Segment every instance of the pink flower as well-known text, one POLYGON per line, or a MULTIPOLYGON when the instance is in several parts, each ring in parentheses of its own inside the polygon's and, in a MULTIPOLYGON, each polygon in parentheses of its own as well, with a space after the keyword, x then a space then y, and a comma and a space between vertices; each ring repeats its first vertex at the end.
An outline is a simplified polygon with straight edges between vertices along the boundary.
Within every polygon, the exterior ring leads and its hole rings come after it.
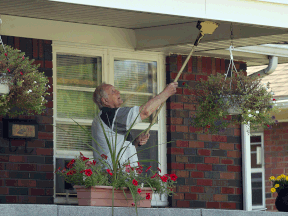
POLYGON ((137 169, 136 167, 136 171, 139 175, 140 174, 144 171, 139 167, 137 169))
POLYGON ((139 194, 141 193, 141 189, 139 187, 137 191, 139 194))
POLYGON ((134 179, 133 178, 132 183, 133 185, 137 186, 138 185, 138 181, 134 179))
POLYGON ((11 72, 10 69, 7 68, 7 71, 10 72, 11 72))
POLYGON ((24 60, 25 58, 23 55, 22 59, 24 60))
POLYGON ((23 75, 23 72, 20 72, 21 75, 23 75))
POLYGON ((260 74, 257 75, 260 76, 260 74))
POLYGON ((6 52, 5 54, 6 58, 8 55, 6 52))
POLYGON ((129 165, 124 166, 126 167, 125 171, 129 173, 130 173, 131 166, 129 165))

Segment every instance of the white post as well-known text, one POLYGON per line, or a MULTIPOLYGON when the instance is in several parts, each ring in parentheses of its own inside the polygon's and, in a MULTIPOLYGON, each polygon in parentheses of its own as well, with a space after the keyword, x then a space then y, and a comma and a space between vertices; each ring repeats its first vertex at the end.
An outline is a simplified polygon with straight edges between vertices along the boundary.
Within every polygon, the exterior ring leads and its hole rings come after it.
POLYGON ((250 136, 250 123, 246 124, 241 124, 241 129, 242 149, 242 168, 243 196, 243 210, 248 211, 252 211, 252 191, 251 172, 251 165, 250 136))

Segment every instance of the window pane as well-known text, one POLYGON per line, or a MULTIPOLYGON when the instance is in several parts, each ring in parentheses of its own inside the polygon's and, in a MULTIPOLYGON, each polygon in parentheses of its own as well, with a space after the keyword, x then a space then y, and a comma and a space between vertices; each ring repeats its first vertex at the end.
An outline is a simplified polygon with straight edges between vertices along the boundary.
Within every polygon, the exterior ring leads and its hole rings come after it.
POLYGON ((263 166, 261 164, 257 164, 257 154, 255 153, 251 153, 251 168, 260 168, 263 166))
POLYGON ((261 136, 251 136, 250 138, 250 142, 253 143, 257 142, 261 142, 261 136))
MULTIPOLYGON (((149 131, 150 135, 150 137, 146 144, 140 147, 137 147, 137 151, 138 159, 139 161, 143 160, 147 160, 151 159, 157 161, 158 161, 158 131, 149 131), (153 148, 148 148, 151 147, 153 148)), ((158 163, 156 162, 140 162, 140 163, 143 167, 143 169, 144 173, 146 169, 150 166, 153 166, 150 168, 154 171, 156 171, 158 166, 158 163), (145 166, 145 167, 143 166, 144 164, 145 166)), ((134 140, 142 131, 140 130, 131 130, 131 134, 134 140)), ((147 171, 148 175, 150 175, 150 171, 147 171)))
POLYGON ((98 84, 101 82, 102 65, 101 61, 101 57, 87 57, 72 55, 61 54, 57 54, 57 85, 73 86, 94 88, 98 84))
POLYGON ((262 186, 262 173, 253 173, 251 174, 252 188, 252 205, 260 205, 264 204, 262 202, 263 195, 262 186))

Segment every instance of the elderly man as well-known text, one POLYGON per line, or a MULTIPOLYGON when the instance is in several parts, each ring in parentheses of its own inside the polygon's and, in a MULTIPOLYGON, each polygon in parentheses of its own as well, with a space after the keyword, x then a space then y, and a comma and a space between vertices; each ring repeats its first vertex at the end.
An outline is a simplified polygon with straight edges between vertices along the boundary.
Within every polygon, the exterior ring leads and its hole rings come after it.
POLYGON ((98 106, 100 110, 99 116, 95 117, 92 124, 92 137, 98 142, 99 146, 92 139, 92 145, 100 154, 95 151, 93 153, 96 160, 100 158, 102 154, 108 156, 107 161, 112 166, 111 155, 101 126, 100 119, 110 143, 115 147, 115 140, 116 142, 116 156, 122 147, 127 147, 120 160, 120 164, 130 162, 131 166, 136 166, 138 159, 136 152, 136 147, 146 144, 146 143, 149 138, 150 134, 145 135, 143 133, 133 142, 131 135, 129 134, 125 142, 124 141, 126 135, 130 127, 135 120, 135 124, 136 124, 147 118, 164 102, 171 96, 176 93, 176 87, 178 86, 178 82, 172 82, 159 94, 142 106, 126 107, 119 108, 123 102, 120 97, 120 92, 114 88, 114 86, 109 84, 103 83, 95 89, 93 96, 93 100, 98 106), (116 129, 117 131, 117 141, 116 138, 116 129))

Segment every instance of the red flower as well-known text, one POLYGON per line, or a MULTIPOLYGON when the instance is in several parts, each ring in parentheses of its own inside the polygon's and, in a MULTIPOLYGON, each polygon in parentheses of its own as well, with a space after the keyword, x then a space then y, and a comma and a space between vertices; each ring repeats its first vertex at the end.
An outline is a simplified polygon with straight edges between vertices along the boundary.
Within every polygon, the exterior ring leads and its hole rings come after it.
POLYGON ((141 166, 139 162, 138 163, 138 167, 142 169, 144 167, 141 166))
POLYGON ((156 169, 161 173, 161 169, 159 168, 156 169))
POLYGON ((170 189, 172 192, 173 188, 171 187, 169 188, 167 189, 170 189))
POLYGON ((93 159, 93 164, 96 165, 96 161, 94 160, 93 159))
POLYGON ((257 75, 260 76, 260 74, 257 75))
POLYGON ((85 172, 86 177, 87 176, 91 176, 92 174, 92 170, 90 169, 86 169, 85 172))
POLYGON ((133 206, 135 206, 135 203, 130 204, 133 206))
POLYGON ((208 125, 205 127, 209 128, 212 126, 208 125))
POLYGON ((146 172, 153 166, 149 166, 146 170, 145 172, 146 172))
POLYGON ((110 169, 105 170, 112 176, 114 174, 112 174, 110 169))
POLYGON ((146 199, 149 200, 151 199, 150 193, 146 193, 146 199))
POLYGON ((61 171, 62 173, 66 172, 66 168, 65 168, 61 171))
POLYGON ((108 157, 104 154, 102 154, 101 157, 106 160, 107 160, 108 157))
POLYGON ((25 58, 23 55, 22 59, 24 60, 25 58))
POLYGON ((68 171, 66 175, 72 175, 76 173, 76 170, 70 170, 69 173, 68 171))
POLYGON ((60 171, 61 167, 59 167, 55 172, 55 173, 60 171))
POLYGON ((273 101, 275 101, 277 100, 273 98, 273 101))
POLYGON ((136 167, 136 171, 139 175, 140 174, 144 171, 139 167, 137 169, 136 167))
POLYGON ((89 160, 89 158, 83 156, 82 160, 84 161, 89 160))
POLYGON ((160 177, 163 182, 167 182, 168 178, 168 177, 164 175, 165 176, 160 176, 160 177))
POLYGON ((5 57, 6 56, 9 54, 5 53, 5 57))
POLYGON ((72 168, 73 164, 75 163, 75 159, 73 159, 68 163, 67 168, 72 168))
POLYGON ((172 181, 176 181, 178 177, 177 176, 176 174, 171 174, 170 177, 172 181))
POLYGON ((185 85, 185 82, 183 82, 182 85, 185 85))
POLYGON ((138 181, 134 179, 133 178, 132 184, 136 186, 138 185, 138 181))
POLYGON ((93 161, 88 161, 85 163, 86 166, 90 166, 91 167, 93 163, 91 162, 93 161))
POLYGON ((151 178, 151 179, 156 177, 158 174, 159 173, 155 173, 151 178))
POLYGON ((139 194, 141 193, 141 189, 139 187, 137 191, 139 194))
POLYGON ((7 68, 7 71, 10 72, 11 72, 10 69, 7 68))
POLYGON ((130 173, 131 166, 129 165, 124 166, 126 167, 125 171, 129 173, 130 173))
POLYGON ((23 72, 20 72, 21 75, 23 75, 23 72))
POLYGON ((82 171, 79 172, 82 173, 86 170, 82 170, 82 171))
POLYGON ((267 124, 267 127, 269 127, 271 126, 267 124))

